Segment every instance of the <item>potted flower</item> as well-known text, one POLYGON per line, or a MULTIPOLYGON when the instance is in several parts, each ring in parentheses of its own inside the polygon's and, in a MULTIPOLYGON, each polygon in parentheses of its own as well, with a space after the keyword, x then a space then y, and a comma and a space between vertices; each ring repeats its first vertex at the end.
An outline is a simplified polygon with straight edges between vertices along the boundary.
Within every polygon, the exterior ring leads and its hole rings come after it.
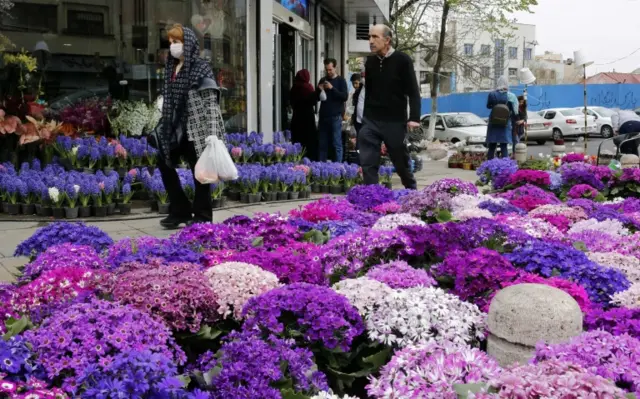
POLYGON ((96 183, 94 192, 92 193, 93 205, 93 212, 94 216, 99 217, 107 217, 107 208, 104 204, 103 200, 104 194, 104 182, 99 182, 101 183, 96 183))
POLYGON ((128 161, 128 153, 122 144, 118 143, 115 147, 115 154, 118 165, 118 172, 120 177, 123 178, 127 171, 128 161))
POLYGON ((292 173, 293 175, 293 182, 292 189, 288 195, 288 199, 293 200, 300 198, 301 192, 303 191, 306 181, 306 177, 304 171, 294 169, 292 173))
POLYGON ((88 150, 88 155, 85 160, 84 173, 92 174, 94 173, 96 164, 100 161, 101 155, 99 149, 95 146, 91 146, 88 150))
POLYGON ((241 147, 233 147, 230 152, 232 158, 235 164, 236 163, 241 163, 242 161, 242 157, 243 151, 241 147))
POLYGON ((283 158, 285 157, 287 152, 286 149, 280 146, 275 146, 274 149, 274 154, 276 162, 278 163, 282 162, 283 158))
POLYGON ((329 184, 330 188, 329 192, 334 195, 342 193, 343 189, 343 186, 341 182, 342 178, 342 165, 338 164, 333 164, 329 169, 329 184))
POLYGON ((291 171, 287 170, 283 170, 278 174, 277 195, 277 200, 282 201, 287 200, 289 197, 287 192, 292 185, 294 180, 291 171))
POLYGON ((107 215, 111 215, 115 213, 116 205, 114 201, 114 196, 117 190, 117 186, 110 178, 106 178, 102 183, 103 187, 104 201, 105 205, 107 208, 107 215))
POLYGON ((261 182, 260 175, 257 170, 251 173, 248 177, 247 181, 249 188, 249 198, 248 196, 249 203, 259 203, 262 199, 262 194, 260 191, 261 186, 261 182))
POLYGON ((20 192, 21 208, 22 214, 27 215, 33 215, 37 212, 35 208, 36 197, 30 185, 23 181, 19 188, 20 192))
POLYGON ((79 209, 77 205, 78 201, 78 195, 80 188, 80 186, 76 184, 68 184, 65 188, 64 193, 65 201, 67 206, 64 208, 65 212, 65 217, 68 219, 74 219, 78 218, 79 209))
POLYGON ((61 193, 57 187, 49 187, 48 190, 49 198, 52 204, 52 213, 53 217, 57 219, 61 219, 65 217, 65 212, 62 206, 64 202, 64 193, 61 193))
POLYGON ((242 151, 241 155, 242 163, 249 163, 249 162, 251 158, 254 154, 254 152, 253 148, 245 145, 240 147, 241 151, 242 151))
POLYGON ((113 145, 107 145, 102 147, 102 154, 103 172, 107 175, 111 173, 114 169, 114 166, 116 161, 115 146, 113 145))
POLYGON ((82 218, 86 218, 91 216, 91 208, 89 204, 91 199, 91 192, 90 188, 92 183, 85 182, 80 184, 80 188, 78 192, 78 202, 79 204, 78 217, 82 218))
POLYGON ((18 178, 14 176, 8 176, 3 179, 3 183, 5 196, 7 202, 4 203, 4 208, 6 213, 10 215, 19 215, 21 206, 19 202, 20 190, 24 183, 18 178))
POLYGON ((128 182, 122 185, 121 196, 122 201, 119 207, 120 215, 129 215, 131 212, 131 200, 133 193, 131 186, 128 182))
POLYGON ((393 173, 393 167, 385 166, 381 166, 379 169, 379 180, 382 185, 389 189, 392 189, 392 181, 391 181, 393 173))
POLYGON ((318 181, 320 185, 320 192, 326 194, 330 193, 330 184, 329 186, 330 175, 329 164, 323 164, 319 165, 319 176, 318 181))
POLYGON ((219 182, 211 184, 211 190, 212 206, 214 209, 221 208, 222 206, 222 194, 224 190, 224 183, 222 182, 219 182))
POLYGON ((158 151, 154 148, 148 145, 147 145, 145 153, 146 160, 149 166, 148 167, 150 173, 151 173, 155 172, 155 168, 157 161, 157 159, 158 151))
POLYGON ((51 217, 52 215, 51 199, 50 199, 48 187, 43 183, 40 188, 40 212, 37 216, 46 217, 51 217))
POLYGON ((159 174, 153 174, 152 181, 153 192, 157 199, 158 209, 159 214, 168 214, 170 205, 167 191, 166 190, 159 174))
POLYGON ((320 178, 321 174, 319 165, 312 165, 311 168, 310 178, 311 188, 312 193, 320 193, 321 191, 320 178))
POLYGON ((308 165, 295 165, 294 170, 302 172, 302 180, 300 184, 299 191, 299 198, 310 198, 311 190, 309 183, 310 174, 311 170, 308 165))

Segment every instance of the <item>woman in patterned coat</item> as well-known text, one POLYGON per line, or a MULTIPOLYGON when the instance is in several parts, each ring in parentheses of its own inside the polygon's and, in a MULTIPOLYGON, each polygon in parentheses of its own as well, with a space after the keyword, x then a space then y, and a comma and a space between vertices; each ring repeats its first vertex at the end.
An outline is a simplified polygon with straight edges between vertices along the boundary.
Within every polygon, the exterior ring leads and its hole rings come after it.
POLYGON ((167 229, 176 229, 182 224, 208 222, 212 221, 212 210, 209 184, 200 184, 195 178, 195 198, 192 205, 183 190, 175 167, 181 158, 187 162, 193 171, 198 159, 206 147, 205 141, 208 136, 215 135, 222 139, 224 133, 224 125, 219 105, 220 92, 209 64, 199 57, 199 43, 193 30, 176 25, 168 32, 171 54, 168 58, 165 68, 162 117, 156 131, 159 152, 158 165, 170 203, 170 215, 159 223, 167 229))

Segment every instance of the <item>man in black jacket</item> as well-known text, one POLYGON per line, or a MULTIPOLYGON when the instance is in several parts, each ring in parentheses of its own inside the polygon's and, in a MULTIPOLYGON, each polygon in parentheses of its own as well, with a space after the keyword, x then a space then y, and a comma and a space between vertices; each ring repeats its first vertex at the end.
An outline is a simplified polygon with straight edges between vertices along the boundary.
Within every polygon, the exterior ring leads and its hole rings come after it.
POLYGON ((326 75, 319 82, 316 92, 321 103, 320 107, 318 128, 319 130, 319 160, 325 163, 328 159, 328 155, 329 145, 333 146, 335 153, 335 162, 343 162, 342 124, 342 120, 345 109, 345 103, 348 97, 348 87, 346 81, 343 77, 338 75, 336 68, 337 60, 330 58, 324 61, 326 75))
POLYGON ((392 35, 390 28, 384 25, 376 25, 370 28, 369 38, 370 48, 374 55, 368 57, 365 65, 366 85, 363 125, 359 133, 360 162, 363 170, 364 184, 378 184, 381 145, 384 141, 391 160, 405 188, 416 189, 416 181, 410 168, 410 154, 405 142, 406 132, 420 127, 420 116, 421 98, 411 57, 391 47, 392 35), (410 112, 407 116, 407 99, 408 97, 410 112))

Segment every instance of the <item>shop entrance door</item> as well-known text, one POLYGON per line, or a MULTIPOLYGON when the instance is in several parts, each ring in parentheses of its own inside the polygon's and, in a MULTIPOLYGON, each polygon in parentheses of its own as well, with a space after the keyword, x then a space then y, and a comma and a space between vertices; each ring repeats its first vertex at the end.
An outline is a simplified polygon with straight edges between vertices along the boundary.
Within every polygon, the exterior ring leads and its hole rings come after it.
POLYGON ((296 30, 287 24, 274 22, 273 26, 274 34, 274 46, 273 97, 273 110, 274 132, 289 129, 291 120, 292 112, 289 99, 289 94, 295 77, 296 53, 295 41, 296 35, 296 30))

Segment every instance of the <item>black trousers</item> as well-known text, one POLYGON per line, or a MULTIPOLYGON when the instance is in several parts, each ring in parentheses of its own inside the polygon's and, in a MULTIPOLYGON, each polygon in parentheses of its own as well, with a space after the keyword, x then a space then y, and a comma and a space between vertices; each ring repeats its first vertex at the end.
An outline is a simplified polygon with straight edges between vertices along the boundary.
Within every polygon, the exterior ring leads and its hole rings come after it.
POLYGON ((356 150, 359 150, 359 137, 360 131, 362 128, 363 123, 354 122, 354 126, 356 133, 356 147, 355 145, 356 150))
POLYGON ((363 172, 364 184, 378 184, 381 152, 381 146, 384 141, 390 158, 405 188, 410 189, 416 189, 417 185, 415 178, 410 168, 410 154, 405 142, 406 131, 406 121, 398 122, 375 121, 367 118, 363 118, 363 123, 358 135, 360 155, 360 162, 363 172))
MULTIPOLYGON (((195 196, 193 206, 182 189, 178 174, 175 168, 168 166, 163 158, 159 156, 157 166, 161 173, 162 179, 170 201, 170 216, 181 217, 192 217, 198 221, 205 221, 210 222, 212 219, 212 214, 211 193, 209 184, 201 184, 194 177, 195 185, 195 196)), ((179 148, 172 152, 172 158, 177 158, 182 157, 189 164, 192 174, 198 159, 193 143, 185 139, 179 148)))

